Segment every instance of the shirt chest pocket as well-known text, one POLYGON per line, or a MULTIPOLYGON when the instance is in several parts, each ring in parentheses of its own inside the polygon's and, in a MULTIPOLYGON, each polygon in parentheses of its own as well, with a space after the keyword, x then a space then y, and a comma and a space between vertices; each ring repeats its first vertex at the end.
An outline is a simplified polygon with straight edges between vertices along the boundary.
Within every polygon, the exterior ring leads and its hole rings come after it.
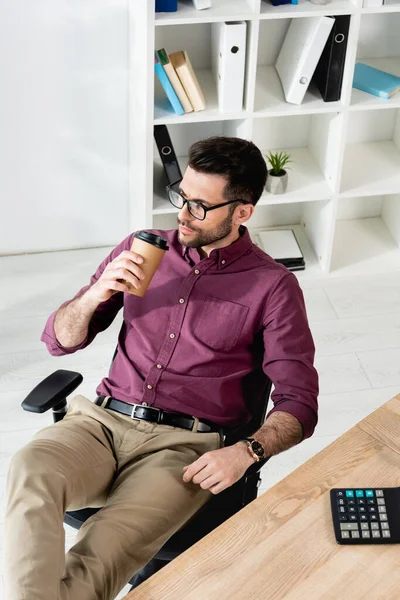
POLYGON ((243 329, 249 309, 245 306, 237 303, 208 296, 207 296, 203 304, 194 321, 193 333, 196 340, 216 350, 227 350, 235 346, 239 339, 243 329))

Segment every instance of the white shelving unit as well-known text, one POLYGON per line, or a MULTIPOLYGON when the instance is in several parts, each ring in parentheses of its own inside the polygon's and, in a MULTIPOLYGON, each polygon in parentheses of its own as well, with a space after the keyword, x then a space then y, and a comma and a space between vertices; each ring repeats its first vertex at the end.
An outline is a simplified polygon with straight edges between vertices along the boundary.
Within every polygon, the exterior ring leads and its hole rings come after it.
POLYGON ((212 9, 196 11, 189 0, 180 1, 177 13, 154 14, 153 2, 138 3, 130 0, 130 130, 130 167, 131 227, 175 228, 177 211, 168 203, 162 167, 153 138, 153 125, 166 123, 183 173, 186 166, 189 146, 196 140, 213 135, 232 135, 250 139, 265 153, 269 150, 284 149, 291 155, 293 161, 287 192, 279 197, 264 193, 248 226, 252 234, 263 228, 293 228, 306 258, 306 270, 300 277, 326 276, 330 273, 400 269, 400 93, 386 101, 352 88, 354 65, 357 60, 389 71, 400 76, 400 0, 374 9, 362 8, 362 0, 335 0, 325 5, 312 4, 309 0, 299 0, 299 4, 275 7, 267 0, 214 0, 212 9), (301 106, 286 103, 275 63, 291 19, 325 15, 350 14, 351 20, 341 98, 339 102, 325 103, 316 89, 311 85, 301 106), (247 21, 247 46, 244 102, 242 110, 236 113, 219 112, 216 86, 212 72, 211 24, 215 21, 247 21), (168 53, 183 49, 187 50, 205 95, 207 104, 206 110, 181 116, 174 114, 154 74, 154 50, 165 46, 168 53))

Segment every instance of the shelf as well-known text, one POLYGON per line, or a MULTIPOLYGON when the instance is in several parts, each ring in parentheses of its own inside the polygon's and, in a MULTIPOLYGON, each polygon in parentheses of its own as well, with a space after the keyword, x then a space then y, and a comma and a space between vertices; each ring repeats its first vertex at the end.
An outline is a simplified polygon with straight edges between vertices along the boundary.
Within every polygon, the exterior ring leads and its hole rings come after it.
POLYGON ((208 22, 213 22, 231 20, 248 20, 256 15, 252 12, 246 0, 236 0, 233 2, 230 0, 213 0, 213 4, 212 8, 198 11, 194 7, 192 2, 178 2, 178 11, 170 13, 155 13, 155 26, 185 24, 194 24, 208 22))
POLYGON ((395 0, 391 1, 385 0, 385 4, 381 6, 377 7, 365 7, 367 8, 362 7, 361 12, 362 14, 381 13, 387 13, 400 12, 400 4, 399 0, 395 0))
POLYGON ((340 220, 336 222, 331 269, 335 271, 340 271, 340 274, 350 274, 354 271, 358 274, 400 269, 400 254, 398 246, 380 217, 372 218, 344 220, 340 220))
POLYGON ((271 66, 258 66, 256 83, 255 96, 254 117, 295 115, 321 113, 336 112, 342 112, 343 105, 340 101, 327 103, 323 101, 318 90, 310 85, 306 93, 302 104, 297 105, 286 102, 280 79, 275 67, 271 66))
MULTIPOLYGON (((350 110, 362 110, 388 108, 396 108, 400 107, 400 91, 391 98, 387 100, 353 88, 351 96, 350 110)), ((400 57, 395 58, 364 58, 357 61, 390 73, 397 76, 400 76, 400 57)))
POLYGON ((321 200, 327 200, 331 198, 332 192, 323 174, 311 154, 308 148, 290 148, 286 151, 290 154, 293 163, 289 172, 288 188, 285 194, 275 195, 269 193, 265 191, 259 201, 257 205, 283 204, 286 203, 316 201, 321 200))
POLYGON ((400 192, 400 152, 393 141, 350 144, 345 148, 344 165, 341 184, 341 197, 362 196, 372 196, 386 194, 392 194, 400 192))
POLYGON ((287 18, 306 17, 324 15, 354 14, 356 10, 355 6, 350 0, 335 0, 325 5, 319 5, 311 3, 309 0, 299 0, 299 5, 288 5, 274 6, 267 2, 262 1, 260 19, 272 19, 287 18))
POLYGON ((223 120, 240 119, 246 118, 250 114, 244 110, 237 113, 220 112, 218 105, 217 90, 215 80, 211 69, 195 69, 199 82, 201 88, 204 94, 206 103, 206 109, 198 112, 185 113, 184 115, 177 115, 170 104, 157 78, 155 80, 155 95, 154 118, 154 124, 181 124, 197 122, 219 121, 223 120))

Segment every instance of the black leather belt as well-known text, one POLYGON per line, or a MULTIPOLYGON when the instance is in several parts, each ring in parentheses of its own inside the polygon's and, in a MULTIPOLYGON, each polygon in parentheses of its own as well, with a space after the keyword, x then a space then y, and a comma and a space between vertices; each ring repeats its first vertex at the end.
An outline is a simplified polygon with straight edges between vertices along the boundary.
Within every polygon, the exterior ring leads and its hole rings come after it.
MULTIPOLYGON (((213 423, 202 420, 201 421, 192 416, 178 413, 171 413, 154 407, 146 406, 139 404, 132 404, 109 397, 106 403, 103 407, 120 413, 128 416, 136 420, 141 420, 178 427, 185 429, 192 430, 197 422, 196 432, 222 432, 222 428, 213 423)), ((97 405, 102 405, 106 397, 104 396, 98 396, 94 403, 97 405)))

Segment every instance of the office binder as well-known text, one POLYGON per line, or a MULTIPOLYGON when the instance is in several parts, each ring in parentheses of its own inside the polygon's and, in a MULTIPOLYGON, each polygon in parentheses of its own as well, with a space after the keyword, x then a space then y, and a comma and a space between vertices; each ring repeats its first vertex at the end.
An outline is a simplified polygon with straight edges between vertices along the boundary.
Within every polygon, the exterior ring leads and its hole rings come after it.
POLYGON ((212 6, 212 0, 192 0, 193 2, 193 4, 196 9, 197 10, 201 10, 209 8, 213 7, 212 6))
POLYGON ((166 125, 154 125, 154 137, 162 163, 168 184, 172 184, 182 179, 182 175, 176 155, 166 125))
POLYGON ((177 1, 179 0, 155 0, 155 12, 176 12, 177 10, 177 1))
POLYGON ((212 68, 217 87, 219 111, 223 112, 234 112, 241 111, 243 107, 244 78, 245 72, 246 44, 246 22, 242 21, 238 22, 218 22, 212 24, 212 68))
POLYGON ((348 36, 351 15, 341 15, 343 16, 329 17, 335 21, 314 73, 312 80, 316 85, 321 94, 322 99, 326 102, 336 101, 340 100, 348 36))
POLYGON ((258 241, 261 248, 263 250, 277 262, 283 265, 290 270, 294 271, 305 269, 305 261, 293 230, 291 229, 273 230, 260 231, 258 234, 258 241))
POLYGON ((334 23, 334 19, 324 16, 292 19, 276 62, 275 66, 281 81, 286 101, 295 104, 301 104, 329 35, 334 23))

